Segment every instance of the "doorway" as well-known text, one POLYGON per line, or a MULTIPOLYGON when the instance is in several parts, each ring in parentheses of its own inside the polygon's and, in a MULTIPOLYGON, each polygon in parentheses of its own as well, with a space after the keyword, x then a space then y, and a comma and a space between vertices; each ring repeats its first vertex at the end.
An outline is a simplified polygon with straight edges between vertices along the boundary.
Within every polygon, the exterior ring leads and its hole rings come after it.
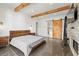
POLYGON ((62 39, 62 19, 58 19, 60 20, 53 20, 53 38, 56 39, 62 39))

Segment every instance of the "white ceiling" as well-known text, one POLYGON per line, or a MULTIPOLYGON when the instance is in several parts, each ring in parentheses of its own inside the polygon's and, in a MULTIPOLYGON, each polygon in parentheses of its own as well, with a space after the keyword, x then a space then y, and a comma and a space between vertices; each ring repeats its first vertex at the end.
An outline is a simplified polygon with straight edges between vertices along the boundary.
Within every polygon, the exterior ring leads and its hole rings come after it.
MULTIPOLYGON (((31 3, 30 5, 22 9, 20 12, 25 13, 23 14, 31 16, 35 14, 36 14, 50 10, 54 9, 58 7, 66 5, 66 3, 31 3)), ((9 9, 9 8, 13 10, 21 3, 0 3, 0 10, 2 6, 2 8, 4 8, 9 9)), ((59 14, 63 14, 64 12, 64 15, 67 14, 68 11, 64 11, 61 13, 60 11, 59 14)), ((56 13, 54 14, 53 15, 54 15, 58 14, 56 13)), ((49 15, 51 16, 53 14, 49 15)))
MULTIPOLYGON (((50 10, 54 9, 58 7, 66 5, 63 3, 34 3, 32 4, 31 4, 27 7, 21 10, 22 13, 30 15, 30 16, 36 14, 44 12, 50 10)), ((67 13, 66 11, 65 13, 67 13)))
POLYGON ((18 7, 19 3, 0 3, 0 9, 3 8, 8 8, 6 9, 10 8, 8 9, 14 9, 17 5, 18 7))

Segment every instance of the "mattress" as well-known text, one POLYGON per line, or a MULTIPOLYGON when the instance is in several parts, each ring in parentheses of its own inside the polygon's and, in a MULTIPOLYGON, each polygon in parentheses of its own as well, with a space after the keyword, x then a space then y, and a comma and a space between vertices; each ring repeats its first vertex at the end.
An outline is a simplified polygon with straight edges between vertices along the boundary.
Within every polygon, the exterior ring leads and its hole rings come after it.
POLYGON ((24 55, 28 56, 32 49, 32 47, 33 47, 38 44, 39 44, 44 41, 46 41, 42 38, 44 37, 30 35, 26 35, 24 36, 16 37, 11 40, 10 44, 15 47, 22 51, 24 54, 24 55))

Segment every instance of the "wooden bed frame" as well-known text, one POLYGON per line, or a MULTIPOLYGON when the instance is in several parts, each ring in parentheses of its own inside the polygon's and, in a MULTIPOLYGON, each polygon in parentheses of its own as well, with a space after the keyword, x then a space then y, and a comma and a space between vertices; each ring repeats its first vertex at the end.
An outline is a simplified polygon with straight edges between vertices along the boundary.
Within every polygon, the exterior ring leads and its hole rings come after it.
POLYGON ((35 33, 31 33, 30 30, 14 30, 10 31, 10 42, 12 38, 20 36, 29 35, 35 35, 35 33))
MULTIPOLYGON (((31 31, 29 30, 14 30, 10 31, 10 42, 12 38, 21 36, 28 35, 35 35, 35 33, 31 33, 31 31)), ((42 42, 37 45, 33 47, 32 46, 32 51, 31 52, 35 50, 37 49, 35 48, 37 48, 41 45, 45 43, 45 41, 42 42)))

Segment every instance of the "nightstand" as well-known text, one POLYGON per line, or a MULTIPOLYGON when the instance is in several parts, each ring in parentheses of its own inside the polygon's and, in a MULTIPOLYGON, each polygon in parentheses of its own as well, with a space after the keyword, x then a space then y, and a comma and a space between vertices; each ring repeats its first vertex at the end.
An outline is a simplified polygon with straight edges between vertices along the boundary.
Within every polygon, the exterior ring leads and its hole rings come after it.
POLYGON ((1 36, 0 39, 0 47, 3 47, 8 45, 9 43, 9 36, 1 36))

